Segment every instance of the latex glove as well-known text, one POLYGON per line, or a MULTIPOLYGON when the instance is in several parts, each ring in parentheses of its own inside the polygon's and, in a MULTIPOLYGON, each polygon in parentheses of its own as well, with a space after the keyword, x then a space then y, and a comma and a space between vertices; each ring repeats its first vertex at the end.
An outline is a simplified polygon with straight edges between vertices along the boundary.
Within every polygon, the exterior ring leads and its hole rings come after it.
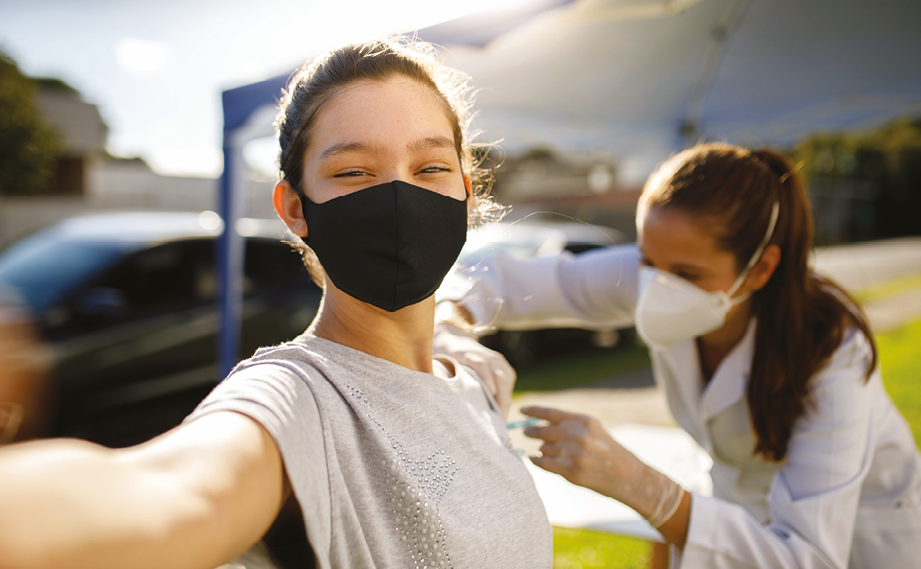
POLYGON ((549 408, 531 406, 520 409, 523 414, 547 420, 549 425, 538 427, 529 427, 523 432, 527 436, 543 440, 540 457, 531 457, 532 462, 541 468, 561 475, 574 484, 588 488, 622 502, 636 511, 657 528, 674 515, 681 501, 684 491, 676 482, 646 464, 614 440, 598 420, 588 416, 549 408))
POLYGON ((476 373, 496 401, 503 420, 507 420, 512 398, 512 393, 517 376, 516 372, 501 354, 483 346, 474 338, 451 326, 440 324, 436 329, 433 344, 434 355, 445 355, 451 357, 460 364, 469 368, 476 373))

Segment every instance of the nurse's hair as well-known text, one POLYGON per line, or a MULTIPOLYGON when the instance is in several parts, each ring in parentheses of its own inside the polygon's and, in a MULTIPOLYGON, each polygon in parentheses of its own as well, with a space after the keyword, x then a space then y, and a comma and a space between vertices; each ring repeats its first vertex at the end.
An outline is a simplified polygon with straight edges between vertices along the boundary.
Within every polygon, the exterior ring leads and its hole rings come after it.
MULTIPOLYGON (((474 92, 469 76, 444 65, 432 45, 408 37, 393 37, 344 46, 321 55, 299 69, 293 76, 284 92, 275 124, 280 147, 278 166, 281 179, 287 180, 300 197, 304 196, 302 175, 305 155, 317 117, 327 103, 348 87, 362 81, 381 82, 401 77, 411 79, 431 89, 451 125, 455 147, 464 174, 470 177, 471 200, 467 226, 474 227, 484 222, 497 221, 507 210, 498 205, 490 194, 492 179, 490 171, 479 167, 482 158, 488 145, 471 143, 470 125, 474 92)), ((293 239, 293 244, 301 251, 315 281, 319 265, 311 249, 298 239, 293 239)))
POLYGON ((781 461, 785 458, 794 424, 807 410, 811 388, 810 381, 828 362, 851 327, 859 330, 870 344, 872 356, 866 363, 867 379, 877 365, 877 352, 867 320, 855 301, 837 284, 811 270, 808 260, 813 246, 814 226, 810 204, 802 178, 786 157, 771 150, 750 151, 724 143, 706 143, 690 148, 670 158, 647 181, 638 205, 637 224, 651 208, 673 209, 682 212, 714 232, 718 247, 734 255, 738 273, 742 271, 756 251, 767 232, 774 202, 778 203, 779 213, 769 244, 780 248, 780 261, 765 286, 753 294, 753 314, 757 319, 755 348, 748 388, 748 402, 757 443, 753 453, 768 460, 781 461))

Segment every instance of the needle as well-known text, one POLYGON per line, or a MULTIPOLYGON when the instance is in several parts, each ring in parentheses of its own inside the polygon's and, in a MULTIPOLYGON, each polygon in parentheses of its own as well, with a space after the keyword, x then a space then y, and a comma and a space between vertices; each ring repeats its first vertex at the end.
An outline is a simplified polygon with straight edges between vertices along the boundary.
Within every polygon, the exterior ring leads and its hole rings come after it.
POLYGON ((510 423, 506 425, 508 430, 519 428, 524 428, 532 426, 539 426, 545 424, 545 420, 534 417, 523 420, 510 423))

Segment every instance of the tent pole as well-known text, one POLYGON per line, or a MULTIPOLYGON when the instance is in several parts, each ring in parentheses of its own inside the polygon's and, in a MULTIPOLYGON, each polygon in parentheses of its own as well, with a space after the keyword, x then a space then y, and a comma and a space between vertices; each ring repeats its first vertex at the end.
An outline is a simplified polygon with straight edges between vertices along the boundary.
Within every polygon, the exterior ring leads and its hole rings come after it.
POLYGON ((239 178, 236 173, 240 156, 231 132, 225 130, 223 147, 224 167, 220 182, 219 212, 223 222, 223 230, 218 240, 216 251, 216 259, 218 290, 218 361, 219 381, 226 377, 238 360, 241 315, 242 307, 243 237, 234 229, 239 215, 239 178))

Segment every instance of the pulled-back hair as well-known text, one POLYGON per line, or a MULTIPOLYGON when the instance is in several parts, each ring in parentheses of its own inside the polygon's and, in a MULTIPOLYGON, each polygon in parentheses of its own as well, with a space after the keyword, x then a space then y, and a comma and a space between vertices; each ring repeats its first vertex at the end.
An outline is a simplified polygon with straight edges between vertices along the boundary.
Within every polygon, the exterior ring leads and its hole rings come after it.
MULTIPOLYGON (((409 78, 431 89, 446 115, 451 126, 455 146, 462 170, 471 180, 471 203, 469 208, 468 225, 472 227, 502 218, 506 210, 497 204, 490 194, 492 179, 489 171, 479 168, 479 161, 475 159, 469 131, 474 94, 470 79, 467 75, 444 65, 431 44, 404 37, 395 37, 344 46, 326 53, 306 64, 295 73, 284 92, 275 124, 280 147, 278 165, 281 178, 287 181, 303 199, 305 190, 302 178, 304 156, 311 139, 311 129, 325 104, 347 87, 362 81, 381 82, 400 77, 409 78)), ((301 253, 315 281, 321 284, 321 268, 312 250, 298 238, 291 242, 301 253)))
POLYGON ((780 261, 766 285, 753 295, 753 313, 757 319, 755 349, 748 388, 748 404, 757 441, 754 453, 774 462, 784 460, 795 421, 805 413, 810 392, 810 380, 826 363, 841 343, 847 329, 852 326, 860 330, 871 344, 873 354, 867 368, 867 379, 877 365, 877 352, 866 318, 855 302, 838 284, 811 271, 809 264, 814 229, 811 208, 803 181, 785 156, 770 150, 750 151, 724 143, 707 143, 685 150, 665 162, 647 182, 639 202, 637 219, 639 224, 652 207, 678 210, 719 230, 716 237, 718 247, 734 255, 737 271, 741 271, 758 248, 767 231, 774 202, 779 204, 779 213, 770 243, 781 248, 780 261))

